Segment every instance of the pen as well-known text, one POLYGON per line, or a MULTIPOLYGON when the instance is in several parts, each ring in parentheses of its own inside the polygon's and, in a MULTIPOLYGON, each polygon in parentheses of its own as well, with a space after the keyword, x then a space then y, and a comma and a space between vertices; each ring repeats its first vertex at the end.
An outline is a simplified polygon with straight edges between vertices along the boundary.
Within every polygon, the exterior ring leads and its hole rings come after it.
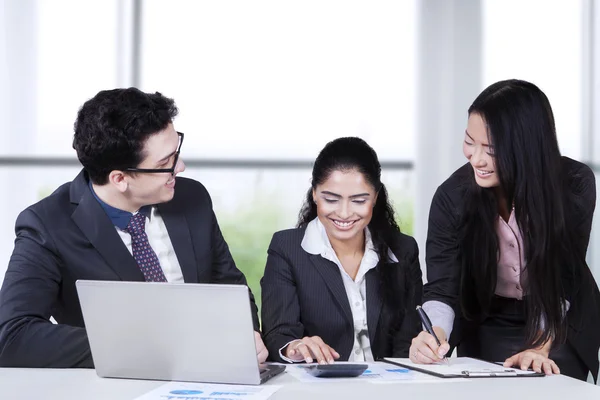
MULTIPOLYGON (((424 326, 426 331, 434 337, 438 346, 441 346, 441 343, 434 331, 430 320, 426 313, 419 304, 418 306, 417 304, 416 310, 418 313, 423 325, 424 326)), ((444 360, 449 364, 449 360, 445 357, 444 356, 444 360)))

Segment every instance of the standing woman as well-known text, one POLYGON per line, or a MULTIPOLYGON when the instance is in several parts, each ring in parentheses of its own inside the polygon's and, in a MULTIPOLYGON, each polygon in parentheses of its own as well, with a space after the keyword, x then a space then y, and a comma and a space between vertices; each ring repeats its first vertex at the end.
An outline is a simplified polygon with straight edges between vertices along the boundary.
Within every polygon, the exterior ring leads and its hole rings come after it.
POLYGON ((458 345, 458 355, 504 362, 505 366, 530 367, 545 374, 561 373, 586 381, 589 370, 597 380, 600 337, 600 292, 585 261, 596 198, 595 176, 585 164, 561 156, 556 136, 554 118, 548 99, 538 87, 525 81, 509 80, 495 83, 483 91, 469 108, 463 150, 468 162, 438 188, 431 205, 426 253, 428 281, 424 289, 424 309, 428 313, 442 344, 439 348, 431 335, 423 331, 412 341, 410 359, 421 364, 434 362, 447 353, 451 345, 458 345))
POLYGON ((268 250, 268 255, 264 276, 261 281, 263 337, 272 359, 276 361, 331 363, 335 360, 370 361, 384 357, 407 357, 411 339, 421 330, 415 307, 422 298, 422 282, 416 242, 413 238, 400 233, 381 178, 381 167, 375 151, 360 138, 347 137, 337 139, 327 144, 315 161, 312 174, 312 184, 301 212, 297 228, 275 233, 268 250))

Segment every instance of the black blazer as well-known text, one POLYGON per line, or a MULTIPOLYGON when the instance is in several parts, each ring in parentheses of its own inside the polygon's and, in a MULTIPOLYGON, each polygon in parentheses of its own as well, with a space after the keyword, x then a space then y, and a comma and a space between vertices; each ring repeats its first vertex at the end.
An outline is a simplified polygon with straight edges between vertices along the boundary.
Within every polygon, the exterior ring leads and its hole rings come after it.
MULTIPOLYGON (((450 343, 455 345, 460 342, 460 315, 459 292, 461 273, 461 257, 458 240, 460 228, 464 214, 464 201, 466 192, 473 177, 472 167, 467 163, 452 174, 437 190, 432 201, 429 217, 428 235, 426 245, 426 259, 428 283, 424 287, 424 301, 435 300, 443 302, 453 308, 457 316, 450 343)), ((579 290, 574 290, 567 275, 563 280, 566 293, 571 304, 567 316, 568 329, 567 340, 574 348, 597 380, 598 370, 598 351, 600 347, 600 293, 588 266, 583 262, 577 269, 583 283, 579 290)), ((589 241, 596 198, 595 177, 590 168, 584 164, 562 156, 562 168, 566 177, 569 202, 566 205, 566 217, 580 259, 584 260, 589 241)))
MULTIPOLYGON (((144 281, 143 275, 109 218, 90 190, 87 175, 82 171, 72 182, 64 184, 48 197, 24 210, 17 218, 15 245, 0 293, 0 366, 23 367, 93 367, 93 363, 75 285, 76 280, 144 281), (52 315, 58 324, 53 324, 48 320, 52 315)), ((185 178, 177 178, 174 198, 169 202, 157 206, 166 226, 186 283, 217 283, 246 284, 245 277, 236 267, 218 225, 209 195, 201 183, 185 178)), ((258 330, 257 308, 251 295, 255 329, 258 330)), ((207 305, 182 305, 182 307, 202 307, 207 305)))
MULTIPOLYGON (((281 361, 279 351, 287 342, 307 336, 319 336, 340 354, 340 360, 348 360, 354 343, 354 331, 352 314, 340 271, 336 264, 320 256, 307 253, 301 246, 305 227, 277 232, 273 237, 268 250, 268 256, 264 275, 261 281, 262 293, 262 320, 264 341, 272 360, 281 361)), ((411 341, 420 331, 420 324, 415 308, 420 303, 422 295, 422 273, 419 265, 417 244, 413 238, 399 233, 395 241, 390 248, 398 259, 398 263, 380 263, 366 274, 367 324, 372 353, 375 359, 386 357, 407 357, 411 341), (384 299, 382 284, 382 273, 387 277, 387 285, 395 292, 397 303, 384 299)))

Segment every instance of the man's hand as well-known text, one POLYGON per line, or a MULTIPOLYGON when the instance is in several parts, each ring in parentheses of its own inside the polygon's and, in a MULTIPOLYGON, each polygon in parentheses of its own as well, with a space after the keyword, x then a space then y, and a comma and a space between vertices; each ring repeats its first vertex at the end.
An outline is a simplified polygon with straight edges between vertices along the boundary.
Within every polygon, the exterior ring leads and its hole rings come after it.
POLYGON ((255 337, 255 342, 257 353, 257 357, 259 364, 261 364, 265 362, 269 354, 267 349, 262 340, 261 335, 259 332, 255 331, 254 333, 255 337))

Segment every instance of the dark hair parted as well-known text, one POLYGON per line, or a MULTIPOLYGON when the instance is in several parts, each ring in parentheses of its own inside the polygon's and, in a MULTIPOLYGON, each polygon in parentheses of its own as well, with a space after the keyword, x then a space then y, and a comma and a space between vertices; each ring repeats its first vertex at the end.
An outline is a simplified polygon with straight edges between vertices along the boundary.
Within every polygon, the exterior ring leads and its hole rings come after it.
POLYGON ((497 281, 499 246, 496 230, 499 201, 505 201, 509 211, 514 206, 515 217, 523 237, 526 265, 523 274, 524 302, 527 318, 525 348, 537 347, 551 339, 560 344, 566 339, 566 324, 563 317, 563 301, 566 297, 562 276, 576 276, 572 268, 585 262, 585 255, 578 254, 570 238, 565 208, 569 192, 561 166, 561 156, 557 140, 553 113, 546 95, 534 84, 519 80, 505 80, 493 84, 480 93, 467 112, 479 115, 485 122, 489 141, 492 146, 499 183, 499 188, 483 188, 477 185, 472 173, 467 199, 460 243, 463 267, 461 282, 461 309, 467 319, 482 319, 489 312, 497 281))
POLYGON ((381 167, 376 152, 362 139, 355 137, 342 137, 328 143, 320 152, 313 165, 311 187, 307 193, 305 202, 300 212, 298 223, 298 227, 304 227, 311 221, 317 217, 317 206, 313 200, 312 191, 319 185, 328 179, 333 171, 348 171, 355 170, 361 173, 365 179, 374 189, 377 194, 377 199, 373 211, 372 218, 368 226, 374 246, 381 260, 389 261, 388 253, 389 245, 400 231, 396 222, 393 208, 389 202, 387 191, 381 180, 381 167))
MULTIPOLYGON (((376 268, 379 273, 379 288, 383 302, 386 306, 381 309, 382 314, 388 315, 395 320, 396 326, 388 332, 387 340, 394 341, 394 332, 398 332, 401 326, 405 329, 403 316, 407 316, 415 312, 413 301, 415 297, 415 291, 420 291, 423 287, 416 287, 403 279, 404 274, 399 274, 399 268, 395 267, 389 256, 390 246, 393 246, 400 232, 399 228, 395 219, 394 210, 388 199, 388 194, 384 185, 381 181, 381 167, 376 152, 362 139, 355 137, 342 137, 328 143, 320 152, 313 165, 311 187, 307 193, 305 201, 299 215, 298 228, 305 227, 317 217, 317 207, 312 195, 313 189, 327 180, 334 171, 358 171, 373 188, 378 195, 373 210, 371 220, 368 225, 374 248, 379 257, 380 261, 376 268)), ((406 262, 400 258, 401 263, 406 262)), ((407 264, 402 266, 408 268, 407 264)))
POLYGON ((145 93, 136 88, 127 88, 101 91, 91 99, 85 102, 79 111, 74 126, 75 132, 73 142, 73 147, 76 151, 79 160, 93 182, 100 185, 107 183, 109 173, 114 170, 122 170, 139 165, 144 160, 143 148, 146 141, 150 136, 166 128, 178 114, 178 110, 173 100, 164 96, 160 93, 145 93))

